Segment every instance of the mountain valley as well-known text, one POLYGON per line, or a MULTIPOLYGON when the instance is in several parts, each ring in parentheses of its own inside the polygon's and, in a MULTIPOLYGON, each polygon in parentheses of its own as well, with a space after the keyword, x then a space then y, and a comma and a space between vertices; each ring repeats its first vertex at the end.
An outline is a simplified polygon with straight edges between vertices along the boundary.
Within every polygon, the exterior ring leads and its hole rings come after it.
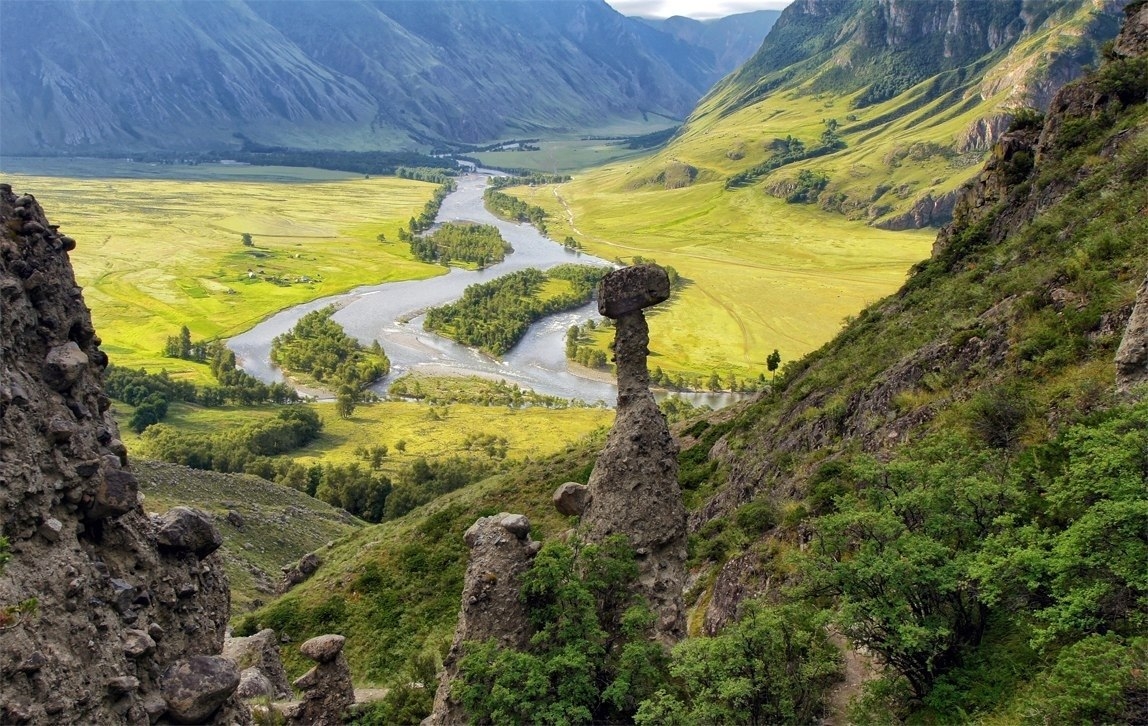
POLYGON ((0 655, 0 723, 265 723, 337 723, 1139 723, 1148 718, 1148 240, 1148 0, 811 0, 717 20, 626 18, 598 0, 85 2, 46 0, 0 10, 0 304, 0 655), (279 367, 240 341, 257 328, 292 350, 279 367), (533 309, 605 275, 591 304, 580 297, 552 316, 533 309), (269 642, 262 666, 235 648, 269 642))

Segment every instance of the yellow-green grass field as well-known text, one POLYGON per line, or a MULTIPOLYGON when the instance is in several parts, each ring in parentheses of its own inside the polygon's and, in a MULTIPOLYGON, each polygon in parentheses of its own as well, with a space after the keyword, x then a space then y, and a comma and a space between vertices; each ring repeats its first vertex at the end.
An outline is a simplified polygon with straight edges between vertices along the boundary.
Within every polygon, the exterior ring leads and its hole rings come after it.
POLYGON ((640 156, 648 152, 628 149, 625 141, 586 140, 576 139, 543 140, 537 144, 539 151, 507 151, 485 152, 473 154, 484 164, 504 168, 518 168, 547 173, 565 173, 640 156))
POLYGON ((538 151, 500 151, 480 152, 471 154, 484 164, 505 168, 525 169, 546 173, 565 173, 599 166, 625 159, 640 157, 648 151, 627 149, 627 142, 619 137, 635 137, 657 132, 678 124, 678 120, 655 114, 649 114, 644 118, 625 120, 620 119, 599 128, 565 134, 548 134, 548 137, 532 144, 538 147, 538 151))
MULTIPOLYGON (((203 379, 204 367, 161 357, 165 340, 186 323, 195 339, 225 337, 244 331, 266 316, 291 305, 342 292, 361 284, 430 277, 445 272, 442 267, 417 261, 397 238, 398 229, 420 212, 435 188, 432 184, 386 177, 291 182, 54 177, 8 174, 4 177, 17 191, 35 194, 52 222, 78 241, 70 257, 106 352, 114 364, 156 370, 163 368, 203 379), (254 246, 243 246, 242 234, 251 234, 254 246)), ((256 167, 242 167, 248 175, 259 173, 256 167)), ((296 170, 306 180, 314 170, 296 170)), ((274 172, 287 179, 290 170, 274 172)))
MULTIPOLYGON (((569 444, 613 422, 614 410, 602 408, 547 409, 540 407, 512 408, 463 404, 436 406, 406 402, 382 402, 357 406, 349 419, 338 418, 334 403, 305 404, 315 408, 323 418, 324 428, 317 440, 305 448, 292 452, 291 457, 302 464, 325 463, 346 464, 357 461, 355 449, 385 444, 390 449, 381 469, 392 476, 419 457, 430 459, 467 454, 467 437, 492 434, 505 438, 507 442, 507 457, 511 459, 539 458, 562 450, 569 444), (405 441, 405 451, 398 451, 398 441, 405 441)), ((207 408, 177 403, 172 405, 163 423, 188 433, 213 434, 263 418, 273 418, 282 409, 275 407, 245 407, 207 408)), ((130 408, 117 402, 116 412, 124 442, 133 456, 149 458, 146 439, 132 433, 127 424, 130 408)))
POLYGON ((628 167, 621 165, 591 172, 563 185, 513 189, 510 193, 548 210, 550 236, 560 239, 571 234, 588 252, 609 259, 643 256, 676 268, 688 281, 685 287, 650 315, 652 368, 695 375, 754 376, 764 371, 766 357, 775 347, 788 362, 818 347, 836 333, 845 318, 899 287, 911 265, 928 256, 935 231, 899 232, 882 231, 809 206, 788 204, 754 189, 724 192, 721 182, 700 183, 681 189, 625 189, 628 167))

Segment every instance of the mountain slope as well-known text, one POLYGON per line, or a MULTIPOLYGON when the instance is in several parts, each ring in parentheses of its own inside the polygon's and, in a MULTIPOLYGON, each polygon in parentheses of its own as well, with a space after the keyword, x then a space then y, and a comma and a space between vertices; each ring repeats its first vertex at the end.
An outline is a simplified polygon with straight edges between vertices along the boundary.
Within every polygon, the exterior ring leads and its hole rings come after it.
POLYGON ((730 187, 748 186, 785 198, 800 190, 800 171, 823 177, 822 187, 800 197, 819 206, 893 230, 945 223, 951 213, 957 187, 969 179, 1017 107, 1045 108, 1055 91, 1097 58, 1098 46, 1115 34, 1122 1, 1083 0, 982 2, 951 0, 900 2, 892 0, 798 0, 784 11, 756 55, 707 94, 670 146, 631 175, 635 180, 675 159, 727 180, 730 187), (792 136, 801 146, 784 141, 792 136))
POLYGON ((709 50, 714 55, 716 71, 722 75, 732 72, 753 56, 782 12, 777 10, 759 10, 703 21, 676 15, 665 19, 640 19, 653 27, 670 34, 683 41, 709 50))
POLYGON ((0 147, 7 155, 163 148, 178 150, 234 145, 236 132, 258 142, 308 148, 394 148, 438 141, 472 142, 548 129, 587 128, 652 112, 681 118, 717 77, 710 52, 622 16, 600 0, 559 0, 535 4, 502 0, 354 0, 282 2, 227 0, 212 2, 135 2, 99 3, 53 0, 18 9, 6 4, 0 29, 0 53, 7 71, 0 98, 4 119, 0 147))

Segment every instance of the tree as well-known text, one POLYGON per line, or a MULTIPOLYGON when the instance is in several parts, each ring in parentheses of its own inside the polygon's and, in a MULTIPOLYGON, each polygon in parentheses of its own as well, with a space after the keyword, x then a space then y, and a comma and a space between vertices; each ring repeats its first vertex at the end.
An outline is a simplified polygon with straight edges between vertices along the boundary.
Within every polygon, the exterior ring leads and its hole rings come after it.
POLYGON ((253 238, 250 233, 242 233, 242 244, 249 247, 254 246, 253 238))
POLYGON ((772 353, 767 356, 766 362, 768 371, 772 374, 774 379, 776 376, 776 370, 778 369, 781 359, 779 352, 776 348, 772 353))
POLYGON ((344 419, 349 419, 353 414, 357 401, 357 393, 354 388, 347 386, 341 386, 336 398, 336 409, 339 416, 344 419))
POLYGON ((192 357, 192 345, 190 332, 188 327, 185 325, 181 327, 179 337, 179 357, 189 361, 192 357))

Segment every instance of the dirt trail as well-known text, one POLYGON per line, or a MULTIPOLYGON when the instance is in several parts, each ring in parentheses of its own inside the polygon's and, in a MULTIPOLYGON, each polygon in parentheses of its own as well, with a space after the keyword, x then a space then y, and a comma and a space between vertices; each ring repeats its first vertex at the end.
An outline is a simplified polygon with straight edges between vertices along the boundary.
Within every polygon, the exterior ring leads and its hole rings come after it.
POLYGON ((880 676, 880 666, 873 657, 865 654, 851 647, 847 640, 839 633, 833 631, 830 635, 830 640, 842 654, 844 669, 844 679, 829 692, 827 699, 827 714, 821 722, 822 726, 832 726, 849 723, 848 714, 850 703, 859 696, 865 683, 880 676))

